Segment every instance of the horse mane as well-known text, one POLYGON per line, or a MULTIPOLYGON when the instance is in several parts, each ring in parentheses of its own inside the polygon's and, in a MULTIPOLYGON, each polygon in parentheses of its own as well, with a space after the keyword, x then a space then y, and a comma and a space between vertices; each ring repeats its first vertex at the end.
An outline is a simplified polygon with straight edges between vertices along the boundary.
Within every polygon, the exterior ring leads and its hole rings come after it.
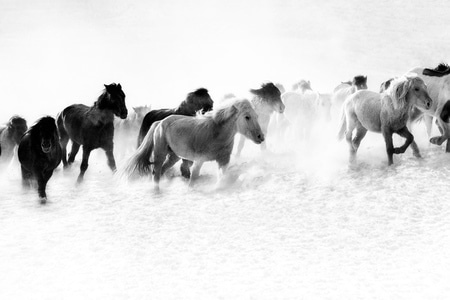
POLYGON ((18 115, 13 115, 9 120, 7 124, 8 127, 12 127, 12 125, 17 125, 19 124, 26 125, 26 120, 18 115))
POLYGON ((119 84, 113 83, 109 84, 111 85, 104 85, 105 87, 102 92, 98 99, 94 102, 94 106, 100 109, 105 109, 112 108, 112 103, 108 100, 110 100, 111 89, 114 92, 120 91, 123 94, 120 83, 119 84))
POLYGON ((407 76, 402 76, 398 78, 394 78, 386 92, 391 98, 394 109, 404 109, 408 104, 406 100, 406 96, 411 86, 415 80, 420 79, 417 75, 409 75, 407 76))
POLYGON ((51 128, 53 131, 55 140, 59 140, 58 134, 57 131, 56 122, 54 118, 50 116, 44 116, 36 121, 27 131, 26 133, 29 133, 32 140, 36 140, 39 136, 40 132, 40 127, 41 129, 44 125, 46 128, 51 128))
POLYGON ((423 75, 435 77, 442 77, 446 75, 450 74, 450 67, 448 64, 444 63, 440 63, 437 67, 433 69, 425 68, 422 73, 423 75))
MULTIPOLYGON (((225 123, 233 117, 234 117, 239 110, 240 105, 238 104, 243 100, 238 100, 234 98, 230 98, 223 101, 219 107, 215 108, 211 111, 201 114, 201 112, 197 113, 196 117, 202 119, 210 119, 216 124, 220 125, 225 123)), ((246 101, 251 105, 250 102, 246 101)))
POLYGON ((248 91, 259 98, 256 99, 251 100, 258 102, 265 103, 271 102, 276 100, 274 96, 281 96, 281 93, 279 89, 271 82, 266 82, 261 85, 261 88, 257 89, 251 89, 248 91))
POLYGON ((190 111, 190 109, 195 109, 193 108, 192 107, 193 103, 192 103, 194 99, 199 98, 204 98, 209 97, 208 89, 204 88, 198 88, 198 89, 194 91, 187 94, 186 99, 182 101, 176 109, 177 112, 183 112, 187 110, 188 110, 188 113, 193 114, 197 111, 190 111))
POLYGON ((367 76, 359 75, 358 75, 353 78, 352 83, 354 85, 358 85, 365 84, 367 81, 367 76))

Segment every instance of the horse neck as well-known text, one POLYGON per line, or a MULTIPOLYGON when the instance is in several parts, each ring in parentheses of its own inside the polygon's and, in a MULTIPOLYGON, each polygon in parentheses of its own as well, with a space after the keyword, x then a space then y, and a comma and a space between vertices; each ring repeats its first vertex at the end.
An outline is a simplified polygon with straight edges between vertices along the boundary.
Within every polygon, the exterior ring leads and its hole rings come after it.
POLYGON ((195 115, 196 111, 194 107, 185 100, 184 101, 183 100, 177 108, 176 107, 174 112, 175 114, 190 115, 195 115))
POLYGON ((227 144, 231 142, 232 143, 234 142, 234 138, 237 132, 238 132, 237 123, 238 114, 236 114, 224 122, 220 124, 214 123, 215 128, 213 129, 218 133, 217 135, 217 139, 222 141, 226 141, 227 144))
POLYGON ((102 123, 110 123, 114 122, 114 114, 112 109, 108 108, 102 108, 102 109, 98 107, 98 103, 97 102, 89 109, 88 114, 91 118, 94 118, 102 123))

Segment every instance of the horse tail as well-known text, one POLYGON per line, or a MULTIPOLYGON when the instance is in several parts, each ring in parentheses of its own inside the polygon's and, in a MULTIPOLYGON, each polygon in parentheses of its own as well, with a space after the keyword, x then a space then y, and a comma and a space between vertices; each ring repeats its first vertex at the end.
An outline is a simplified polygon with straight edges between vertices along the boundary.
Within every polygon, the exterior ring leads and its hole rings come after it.
MULTIPOLYGON (((338 140, 341 141, 344 137, 347 125, 346 122, 345 106, 343 106, 342 105, 341 116, 339 129, 338 136, 338 140)), ((345 103, 343 104, 345 105, 345 103)))
POLYGON ((121 173, 122 177, 125 177, 129 179, 135 177, 137 174, 142 176, 150 174, 152 162, 150 162, 150 157, 153 151, 154 145, 153 137, 154 135, 155 129, 160 122, 155 122, 145 136, 142 141, 142 142, 133 155, 127 160, 123 169, 121 173))

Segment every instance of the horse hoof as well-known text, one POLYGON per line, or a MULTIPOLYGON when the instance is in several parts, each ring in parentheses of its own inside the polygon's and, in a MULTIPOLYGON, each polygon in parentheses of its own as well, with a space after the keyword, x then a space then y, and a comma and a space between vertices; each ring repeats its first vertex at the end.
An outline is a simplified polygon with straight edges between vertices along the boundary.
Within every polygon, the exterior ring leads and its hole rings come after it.
POLYGON ((47 200, 47 197, 40 197, 40 204, 46 204, 47 200))
POLYGON ((439 137, 433 137, 430 139, 430 143, 437 145, 440 145, 438 146, 442 145, 442 144, 446 139, 441 136, 439 137))

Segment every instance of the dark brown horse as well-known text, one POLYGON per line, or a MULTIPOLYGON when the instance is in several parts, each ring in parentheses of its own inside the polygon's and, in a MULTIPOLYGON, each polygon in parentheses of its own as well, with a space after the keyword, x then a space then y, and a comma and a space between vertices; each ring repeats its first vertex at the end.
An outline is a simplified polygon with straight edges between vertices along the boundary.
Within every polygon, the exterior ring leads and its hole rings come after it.
MULTIPOLYGON (((209 94, 207 89, 204 88, 200 88, 188 94, 185 100, 183 100, 177 108, 171 109, 165 109, 151 110, 144 118, 140 129, 137 143, 137 147, 139 147, 148 131, 153 123, 161 120, 171 115, 177 115, 194 116, 199 110, 203 113, 212 110, 214 103, 209 94)), ((190 177, 190 170, 191 162, 183 160, 180 170, 183 177, 188 178, 190 177)))
POLYGON ((46 203, 47 198, 45 189, 48 181, 51 177, 55 168, 60 164, 62 155, 55 119, 49 116, 42 118, 25 133, 18 147, 18 157, 21 164, 22 180, 24 186, 29 186, 32 180, 36 180, 38 185, 38 193, 42 204, 46 203))
POLYGON ((82 144, 83 146, 83 155, 78 182, 81 182, 88 167, 88 161, 91 151, 98 148, 102 148, 106 153, 109 168, 114 171, 116 170, 116 165, 113 153, 114 121, 114 114, 124 120, 127 116, 127 109, 125 103, 125 95, 120 84, 113 83, 109 85, 104 85, 105 89, 93 106, 90 107, 82 104, 76 104, 66 107, 57 117, 57 125, 60 136, 62 151, 62 160, 65 168, 72 163, 82 144), (66 159, 66 149, 69 139, 72 141, 72 149, 68 159, 66 159))
POLYGON ((17 116, 13 116, 4 127, 0 128, 0 162, 9 162, 13 156, 14 150, 19 144, 20 140, 24 134, 28 129, 26 120, 21 117, 17 116))

